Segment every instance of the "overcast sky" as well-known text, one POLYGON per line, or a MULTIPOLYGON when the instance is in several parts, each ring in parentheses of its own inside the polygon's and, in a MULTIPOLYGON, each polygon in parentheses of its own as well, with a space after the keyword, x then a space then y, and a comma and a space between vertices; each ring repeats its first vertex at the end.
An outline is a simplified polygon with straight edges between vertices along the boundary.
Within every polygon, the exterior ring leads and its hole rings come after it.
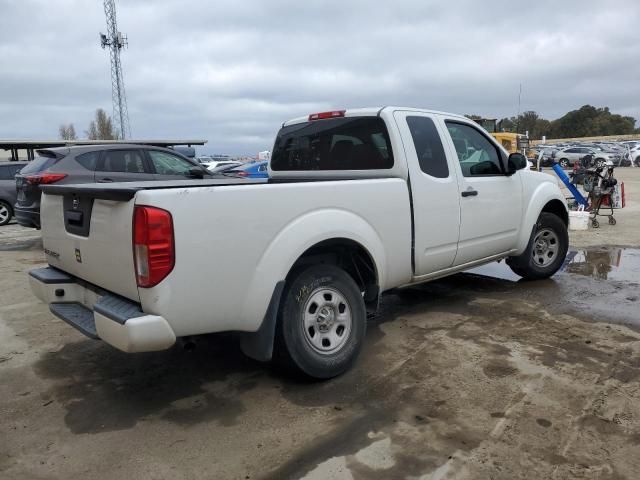
MULTIPOLYGON (((204 138, 210 142, 201 152, 247 154, 270 148, 280 124, 287 119, 318 111, 362 106, 405 105, 500 118, 517 114, 519 86, 522 82, 522 110, 534 110, 550 120, 585 104, 610 107, 613 112, 640 118, 640 1, 528 1, 526 6, 517 1, 337 0, 116 0, 119 29, 129 37, 129 48, 121 53, 133 138, 204 138)), ((97 106, 112 113, 109 53, 100 48, 98 33, 106 31, 102 0, 0 0, 0 138, 56 138, 59 124, 73 122, 82 137, 97 106)))

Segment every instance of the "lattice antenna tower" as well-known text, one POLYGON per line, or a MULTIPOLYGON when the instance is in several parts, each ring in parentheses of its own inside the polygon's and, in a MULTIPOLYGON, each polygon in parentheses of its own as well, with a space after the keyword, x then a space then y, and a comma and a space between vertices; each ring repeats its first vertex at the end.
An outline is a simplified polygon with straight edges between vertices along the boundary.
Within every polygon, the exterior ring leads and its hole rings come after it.
POLYGON ((131 138, 131 134, 125 89, 120 54, 122 49, 128 45, 127 37, 118 31, 117 25, 115 0, 104 0, 104 9, 106 18, 107 34, 100 33, 100 41, 103 49, 108 48, 110 53, 111 71, 113 121, 115 124, 115 129, 120 139, 131 138))

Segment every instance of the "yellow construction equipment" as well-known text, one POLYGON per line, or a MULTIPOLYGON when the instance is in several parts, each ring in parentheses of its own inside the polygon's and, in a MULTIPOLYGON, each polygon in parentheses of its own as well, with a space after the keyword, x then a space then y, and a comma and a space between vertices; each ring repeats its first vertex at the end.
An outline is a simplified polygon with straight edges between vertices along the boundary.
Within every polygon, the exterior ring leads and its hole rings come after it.
POLYGON ((473 119, 486 130, 510 153, 520 152, 523 153, 529 148, 529 138, 525 135, 516 133, 500 131, 500 123, 494 118, 482 118, 478 119, 473 119))

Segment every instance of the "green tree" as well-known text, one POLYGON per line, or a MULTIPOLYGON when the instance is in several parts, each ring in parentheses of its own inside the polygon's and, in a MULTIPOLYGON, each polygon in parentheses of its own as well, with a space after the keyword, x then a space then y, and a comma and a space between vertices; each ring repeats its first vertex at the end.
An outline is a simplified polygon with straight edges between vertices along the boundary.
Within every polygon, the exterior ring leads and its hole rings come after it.
POLYGON ((632 117, 615 114, 610 113, 609 107, 599 108, 589 105, 584 105, 580 109, 571 111, 560 118, 551 122, 550 136, 554 138, 586 137, 591 136, 621 135, 634 133, 636 120, 632 117))

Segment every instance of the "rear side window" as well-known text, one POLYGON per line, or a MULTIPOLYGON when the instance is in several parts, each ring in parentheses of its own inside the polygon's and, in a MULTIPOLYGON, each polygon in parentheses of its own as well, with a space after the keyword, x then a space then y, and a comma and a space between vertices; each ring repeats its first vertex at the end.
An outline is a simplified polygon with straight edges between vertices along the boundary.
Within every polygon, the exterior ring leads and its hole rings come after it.
POLYGON ((408 116, 406 120, 411 133, 419 164, 422 171, 430 176, 438 178, 447 178, 449 174, 447 161, 440 136, 432 119, 427 117, 419 116, 408 116))
POLYGON ((11 170, 9 166, 7 165, 1 165, 0 168, 0 180, 8 180, 12 179, 11 170))
POLYGON ((28 174, 37 173, 45 170, 49 168, 55 164, 59 159, 54 157, 42 156, 38 156, 32 161, 28 163, 25 167, 21 169, 20 173, 25 175, 28 174))
POLYGON ((24 164, 7 164, 5 165, 0 165, 0 180, 14 180, 16 174, 20 171, 24 164))
POLYGON ((111 172, 139 173, 145 173, 143 157, 142 152, 135 150, 107 150, 103 152, 103 159, 99 168, 100 171, 111 172))
POLYGON ((99 152, 89 152, 77 156, 75 160, 81 165, 85 168, 89 170, 94 171, 97 169, 97 165, 99 156, 99 152))
POLYGON ((351 170, 389 169, 393 167, 394 162, 388 133, 383 120, 377 117, 341 118, 320 120, 283 127, 277 135, 271 159, 271 168, 275 171, 351 170))

